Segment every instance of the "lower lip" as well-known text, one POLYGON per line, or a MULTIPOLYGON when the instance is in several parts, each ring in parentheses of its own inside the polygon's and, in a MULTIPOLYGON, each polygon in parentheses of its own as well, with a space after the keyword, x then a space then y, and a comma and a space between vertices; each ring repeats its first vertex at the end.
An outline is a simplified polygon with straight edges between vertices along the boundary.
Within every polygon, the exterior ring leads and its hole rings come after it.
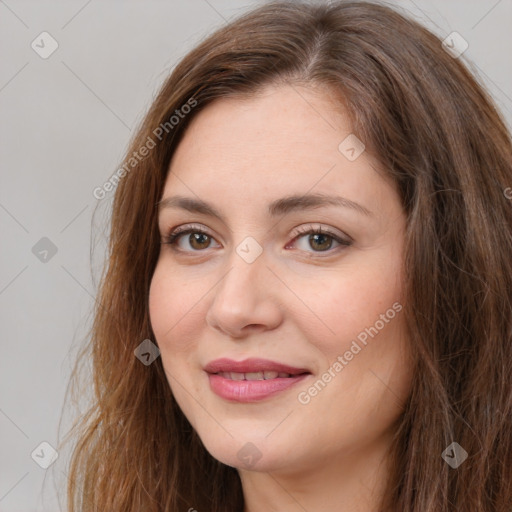
POLYGON ((246 403, 259 401, 288 389, 306 378, 310 374, 302 374, 298 376, 285 378, 279 378, 264 380, 256 380, 252 381, 248 380, 231 380, 216 374, 209 374, 209 380, 212 391, 219 396, 227 400, 246 403))

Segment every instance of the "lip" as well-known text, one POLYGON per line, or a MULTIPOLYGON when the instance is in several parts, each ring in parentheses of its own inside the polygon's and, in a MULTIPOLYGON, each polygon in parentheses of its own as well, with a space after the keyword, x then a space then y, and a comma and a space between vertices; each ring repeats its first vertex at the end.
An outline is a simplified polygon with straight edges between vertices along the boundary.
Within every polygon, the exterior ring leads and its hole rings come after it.
POLYGON ((310 373, 308 369, 302 368, 294 367, 266 359, 255 358, 251 358, 240 361, 236 361, 226 358, 220 358, 212 361, 205 366, 204 369, 207 373, 213 374, 221 372, 232 372, 245 373, 265 371, 265 370, 274 371, 296 375, 304 373, 310 373))
POLYGON ((211 390, 220 397, 226 400, 245 403, 256 402, 264 399, 286 390, 298 383, 312 373, 308 369, 296 367, 265 359, 251 358, 241 361, 236 361, 224 358, 209 362, 203 369, 208 374, 211 390), (253 373, 267 371, 290 374, 290 377, 279 377, 262 380, 233 380, 217 373, 253 373))

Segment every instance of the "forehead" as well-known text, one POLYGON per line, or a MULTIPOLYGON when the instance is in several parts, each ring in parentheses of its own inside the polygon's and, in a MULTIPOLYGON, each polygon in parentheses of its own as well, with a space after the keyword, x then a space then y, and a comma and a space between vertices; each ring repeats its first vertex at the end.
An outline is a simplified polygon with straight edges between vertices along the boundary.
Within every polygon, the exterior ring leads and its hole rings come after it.
POLYGON ((266 161, 283 161, 297 162, 304 158, 315 163, 319 163, 319 157, 323 155, 322 161, 332 161, 333 157, 338 157, 338 145, 343 134, 349 135, 351 131, 347 116, 342 113, 340 104, 335 104, 322 89, 306 88, 302 86, 266 87, 253 97, 245 98, 236 97, 219 99, 209 105, 193 119, 173 158, 175 164, 179 164, 183 157, 196 161, 221 158, 227 166, 232 159, 234 165, 242 165, 250 161, 253 166, 266 161))
POLYGON ((339 149, 341 143, 349 136, 353 136, 350 121, 340 102, 335 102, 325 89, 315 89, 298 86, 267 87, 252 98, 222 98, 211 103, 192 120, 172 159, 163 197, 172 193, 189 194, 236 201, 228 192, 235 193, 241 204, 271 195, 279 196, 292 193, 301 194, 313 191, 326 194, 343 192, 347 197, 356 195, 362 201, 374 202, 380 200, 382 181, 377 171, 378 163, 364 152, 352 162, 339 149))

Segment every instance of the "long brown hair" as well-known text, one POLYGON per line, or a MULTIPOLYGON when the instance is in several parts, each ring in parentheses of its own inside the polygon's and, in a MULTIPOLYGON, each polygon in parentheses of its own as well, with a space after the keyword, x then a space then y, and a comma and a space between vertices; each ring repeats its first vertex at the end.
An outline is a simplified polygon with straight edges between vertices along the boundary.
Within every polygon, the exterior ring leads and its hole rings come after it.
POLYGON ((493 102, 462 62, 443 50, 440 40, 421 25, 387 6, 366 2, 347 1, 323 3, 277 2, 261 6, 215 32, 179 62, 157 96, 134 137, 118 177, 112 211, 108 259, 101 281, 89 344, 80 361, 93 359, 94 403, 75 432, 78 438, 71 462, 68 487, 69 511, 178 511, 240 512, 244 505, 237 469, 223 465, 209 454, 173 399, 160 358, 147 367, 134 356, 134 350, 145 339, 155 340, 148 316, 148 292, 160 249, 156 204, 161 198, 170 160, 188 124, 205 106, 220 97, 253 94, 267 84, 322 84, 347 106, 355 132, 397 185, 406 215, 404 312, 415 362, 413 385, 393 443, 393 470, 386 495, 390 510, 411 512, 474 511, 510 512, 512 503, 512 203, 505 192, 512 184, 512 147, 510 135, 493 102), (468 453, 468 458, 455 470, 440 455, 454 441, 468 453))

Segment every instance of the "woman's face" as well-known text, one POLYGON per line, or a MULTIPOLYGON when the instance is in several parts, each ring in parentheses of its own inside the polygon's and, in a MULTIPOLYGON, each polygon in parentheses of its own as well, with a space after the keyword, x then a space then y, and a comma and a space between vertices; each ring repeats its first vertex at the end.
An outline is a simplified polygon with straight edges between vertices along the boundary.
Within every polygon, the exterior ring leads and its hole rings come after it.
POLYGON ((171 162, 159 214, 159 228, 163 240, 178 228, 188 231, 162 246, 150 290, 150 318, 168 380, 177 402, 210 453, 227 465, 259 471, 287 472, 355 458, 388 445, 393 428, 409 392, 411 367, 401 308, 402 258, 405 218, 396 190, 377 168, 377 163, 356 143, 347 116, 335 111, 326 90, 298 87, 269 87, 252 99, 221 99, 211 104, 192 121, 171 162), (307 233, 321 228, 321 234, 307 233))

